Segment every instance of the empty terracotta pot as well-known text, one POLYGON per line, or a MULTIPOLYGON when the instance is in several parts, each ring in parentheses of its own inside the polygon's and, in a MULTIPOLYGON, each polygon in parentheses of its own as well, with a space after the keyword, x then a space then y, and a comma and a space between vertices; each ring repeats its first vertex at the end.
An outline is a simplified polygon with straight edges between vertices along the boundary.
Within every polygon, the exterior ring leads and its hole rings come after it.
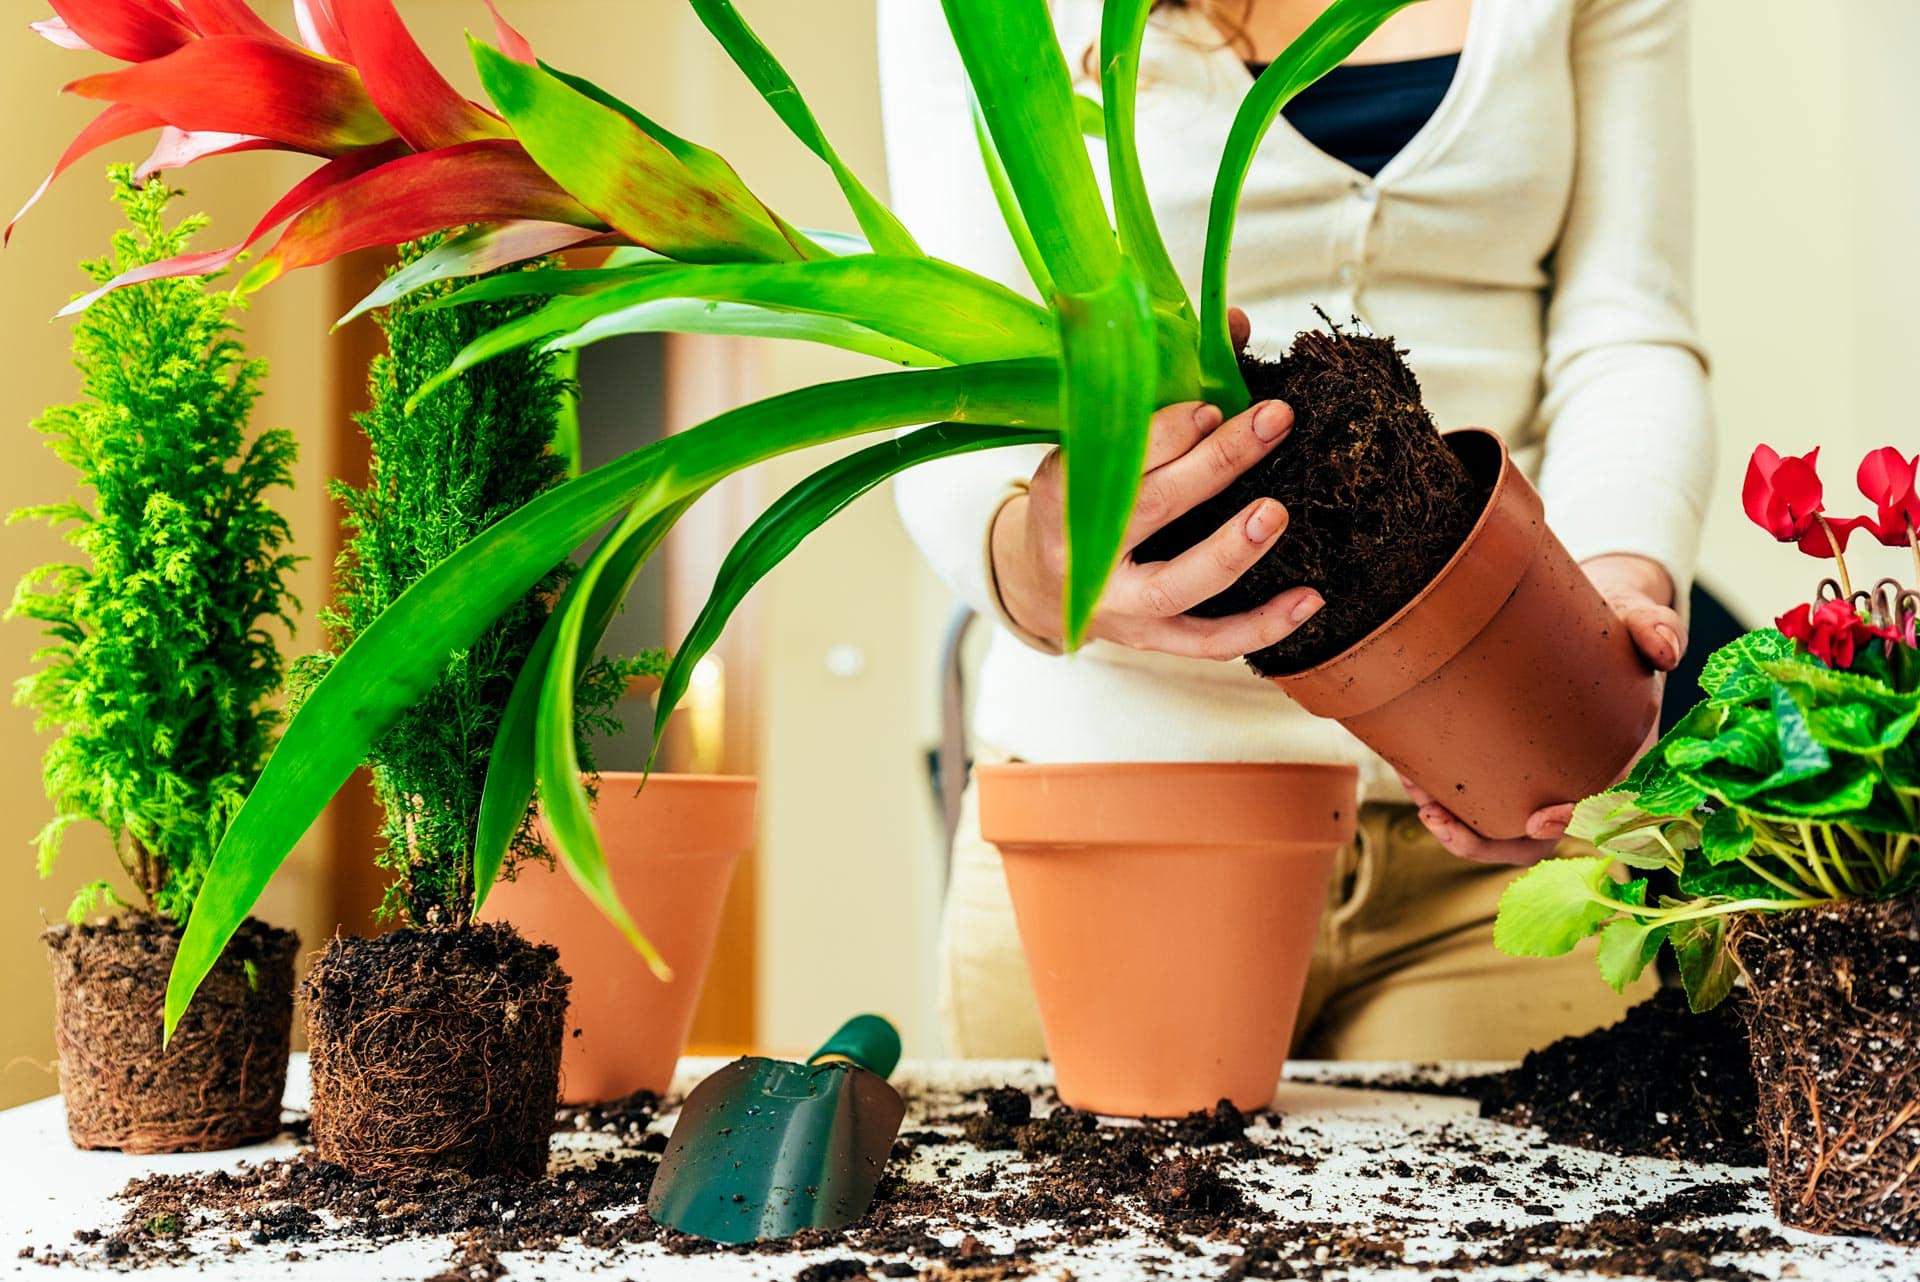
POLYGON ((724 901, 739 855, 753 846, 756 782, 753 778, 655 774, 638 793, 641 774, 607 771, 600 776, 595 818, 614 881, 634 919, 675 971, 671 982, 658 980, 623 935, 590 904, 566 872, 532 865, 492 891, 482 915, 511 921, 529 940, 555 945, 572 983, 569 1029, 562 1060, 561 1099, 569 1103, 599 1102, 643 1091, 665 1092, 683 1051, 716 941, 724 901))
POLYGON ((1449 432, 1446 438, 1472 473, 1493 486, 1486 509, 1467 540, 1429 586, 1377 630, 1338 656, 1305 671, 1272 679, 1310 713, 1336 720, 1487 838, 1522 837, 1535 810, 1599 793, 1625 774, 1659 716, 1656 679, 1618 618, 1546 524, 1540 496, 1511 461, 1499 436, 1480 428, 1449 432))
POLYGON ((1060 1095, 1074 1108, 1120 1116, 1181 1116, 1228 1098, 1244 1110, 1269 1106, 1285 1062, 1336 853, 1355 833, 1357 772, 1353 766, 1301 764, 1113 764, 985 766, 977 770, 982 834, 1000 848, 1060 1095))

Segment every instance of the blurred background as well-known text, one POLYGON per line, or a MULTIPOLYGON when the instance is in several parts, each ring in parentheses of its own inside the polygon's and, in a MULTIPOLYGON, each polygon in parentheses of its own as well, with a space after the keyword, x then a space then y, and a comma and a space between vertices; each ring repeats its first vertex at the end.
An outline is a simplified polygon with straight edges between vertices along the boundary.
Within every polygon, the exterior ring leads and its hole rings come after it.
MULTIPOLYGON (((1804 597, 1821 571, 1746 527, 1736 497, 1747 452, 1761 439, 1793 453, 1823 445, 1836 492, 1867 448, 1920 445, 1910 384, 1920 346, 1920 239, 1910 233, 1920 194, 1909 123, 1920 118, 1920 7, 1911 0, 1694 0, 1693 74, 1699 154, 1699 310, 1722 428, 1721 476, 1702 561, 1702 581, 1751 624, 1804 597)), ((901 1023, 910 1056, 939 1054, 932 961, 944 842, 927 764, 939 730, 939 663, 951 602, 917 557, 883 492, 833 522, 760 587, 699 683, 675 749, 680 765, 760 775, 760 844, 740 870, 695 1036, 700 1048, 802 1050, 851 1009, 881 1009, 901 1023)), ((541 0, 504 6, 549 60, 587 75, 730 158, 749 183, 803 227, 846 222, 828 173, 784 132, 679 0, 541 0)), ((257 423, 294 428, 303 445, 297 492, 284 497, 305 563, 298 588, 310 612, 323 600, 338 533, 323 479, 365 468, 351 420, 378 335, 365 321, 330 335, 329 326, 381 271, 375 256, 286 279, 255 298, 246 323, 250 348, 272 364, 257 423)), ((135 143, 78 165, 24 224, 0 260, 0 428, 7 432, 0 510, 66 497, 70 478, 27 426, 45 406, 74 397, 66 324, 46 319, 82 284, 76 263, 102 253, 116 220, 100 175, 107 161, 144 155, 135 143)), ((53 878, 38 877, 29 840, 47 815, 31 715, 9 705, 0 721, 0 1107, 51 1092, 51 1001, 41 929, 59 920, 75 887, 113 869, 104 835, 76 830, 53 878)), ((858 358, 817 348, 643 339, 591 350, 582 372, 588 462, 627 450, 735 402, 862 369, 858 358)), ((845 158, 870 178, 883 174, 873 49, 874 0, 740 0, 740 8, 786 62, 845 158)), ((15 208, 90 112, 53 92, 83 65, 24 30, 43 7, 15 2, 0 52, 0 204, 15 208)), ((336 929, 365 930, 372 900, 370 803, 356 787, 333 808, 274 883, 260 916, 298 929, 312 947, 336 929)), ((641 583, 617 642, 659 645, 696 610, 729 537, 818 458, 780 461, 696 509, 658 570, 641 583)), ((200 248, 229 244, 305 167, 266 153, 207 162, 175 178, 215 221, 200 248)), ((463 67, 462 28, 486 25, 478 0, 406 0, 400 8, 440 66, 463 67)), ((0 581, 65 553, 44 527, 16 524, 0 535, 0 581)), ((28 623, 0 626, 0 673, 23 674, 38 637, 28 623)), ((1911 570, 1904 555, 1863 550, 1856 579, 1911 570)), ((319 644, 311 625, 291 642, 297 651, 319 644)), ((626 765, 630 744, 613 746, 605 765, 626 765)))

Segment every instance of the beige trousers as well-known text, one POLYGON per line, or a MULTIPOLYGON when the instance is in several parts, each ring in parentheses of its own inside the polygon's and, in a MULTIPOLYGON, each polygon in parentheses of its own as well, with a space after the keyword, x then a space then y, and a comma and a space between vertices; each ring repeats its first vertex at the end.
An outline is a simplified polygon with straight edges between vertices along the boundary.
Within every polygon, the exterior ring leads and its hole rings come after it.
MULTIPOLYGON (((1517 1060, 1530 1049, 1612 1023, 1653 990, 1652 976, 1618 996, 1598 977, 1590 946, 1555 959, 1511 958, 1493 948, 1492 925, 1500 895, 1517 870, 1462 861, 1445 851, 1420 823, 1412 805, 1369 804, 1361 808, 1358 840, 1340 854, 1320 926, 1292 1048, 1296 1058, 1360 1060, 1517 1060)), ((998 851, 979 836, 976 790, 969 786, 956 836, 941 938, 941 1012, 952 1053, 967 1058, 1041 1058, 1046 1049, 998 851)))

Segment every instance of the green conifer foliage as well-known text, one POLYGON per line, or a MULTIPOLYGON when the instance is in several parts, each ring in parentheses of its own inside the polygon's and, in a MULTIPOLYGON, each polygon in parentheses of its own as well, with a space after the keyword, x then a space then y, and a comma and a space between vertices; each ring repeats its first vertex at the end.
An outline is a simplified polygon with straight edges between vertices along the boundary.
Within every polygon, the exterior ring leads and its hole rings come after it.
MULTIPOLYGON (((453 381, 408 411, 407 401, 469 342, 532 307, 520 300, 436 309, 432 304, 452 289, 435 287, 410 296, 381 315, 390 350, 371 367, 371 409, 356 419, 371 443, 371 472, 365 489, 334 483, 350 536, 337 565, 335 605, 321 616, 337 653, 343 650, 415 581, 487 527, 566 478, 566 463, 552 448, 568 386, 553 356, 527 350, 453 381)), ((475 835, 491 750, 513 683, 573 569, 564 563, 490 627, 475 644, 451 657, 437 685, 383 737, 368 760, 385 817, 377 862, 395 874, 382 913, 418 925, 460 925, 472 916, 475 835)), ((655 661, 617 662, 601 659, 586 668, 578 701, 582 759, 591 769, 588 732, 618 728, 611 713, 632 672, 655 661)), ((507 859, 507 874, 525 858, 547 859, 528 812, 507 859)), ((296 687, 307 690, 323 676, 333 657, 319 654, 297 664, 296 687)), ((415 261, 437 243, 438 237, 403 248, 400 264, 415 261)))
MULTIPOLYGON (((74 561, 40 566, 20 580, 8 615, 40 621, 48 642, 35 655, 37 669, 17 684, 16 701, 35 710, 39 728, 59 732, 43 759, 44 782, 56 812, 37 837, 42 874, 49 873, 68 828, 86 820, 106 826, 138 898, 150 910, 184 925, 214 851, 269 752, 280 714, 270 702, 284 675, 272 623, 291 625, 289 527, 265 495, 290 484, 295 442, 286 430, 248 432, 248 421, 266 365, 246 357, 229 314, 234 298, 206 289, 211 278, 156 281, 107 295, 75 322, 73 361, 82 374, 82 400, 50 409, 35 425, 88 494, 11 514, 55 525, 79 554, 74 561)), ((164 213, 175 193, 158 181, 139 187, 122 165, 108 174, 131 227, 114 235, 111 256, 83 265, 94 282, 180 253, 206 220, 196 215, 168 228, 164 213)), ((104 881, 81 890, 70 913, 76 920, 119 894, 104 881)))

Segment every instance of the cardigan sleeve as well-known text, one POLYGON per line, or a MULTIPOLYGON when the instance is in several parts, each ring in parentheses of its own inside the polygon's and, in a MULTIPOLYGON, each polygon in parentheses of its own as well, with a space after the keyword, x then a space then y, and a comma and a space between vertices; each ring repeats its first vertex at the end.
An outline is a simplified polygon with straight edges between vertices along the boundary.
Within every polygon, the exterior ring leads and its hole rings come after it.
POLYGON ((1566 218, 1552 262, 1541 411, 1547 442, 1539 480, 1550 523, 1577 560, 1614 552, 1644 555, 1667 568, 1684 607, 1714 471, 1716 443, 1703 354, 1692 314, 1692 148, 1686 49, 1686 0, 1579 0, 1573 18, 1571 53, 1577 124, 1575 176, 1566 218))
MULTIPOLYGON (((1034 296, 1035 292, 1000 215, 977 147, 964 68, 947 30, 939 0, 877 0, 881 100, 892 207, 927 252, 1034 296)), ((944 583, 975 611, 993 615, 1028 642, 1003 609, 994 585, 988 537, 994 517, 1008 500, 1022 492, 1047 450, 1035 445, 986 451, 920 465, 894 479, 895 500, 908 532, 944 583)))

